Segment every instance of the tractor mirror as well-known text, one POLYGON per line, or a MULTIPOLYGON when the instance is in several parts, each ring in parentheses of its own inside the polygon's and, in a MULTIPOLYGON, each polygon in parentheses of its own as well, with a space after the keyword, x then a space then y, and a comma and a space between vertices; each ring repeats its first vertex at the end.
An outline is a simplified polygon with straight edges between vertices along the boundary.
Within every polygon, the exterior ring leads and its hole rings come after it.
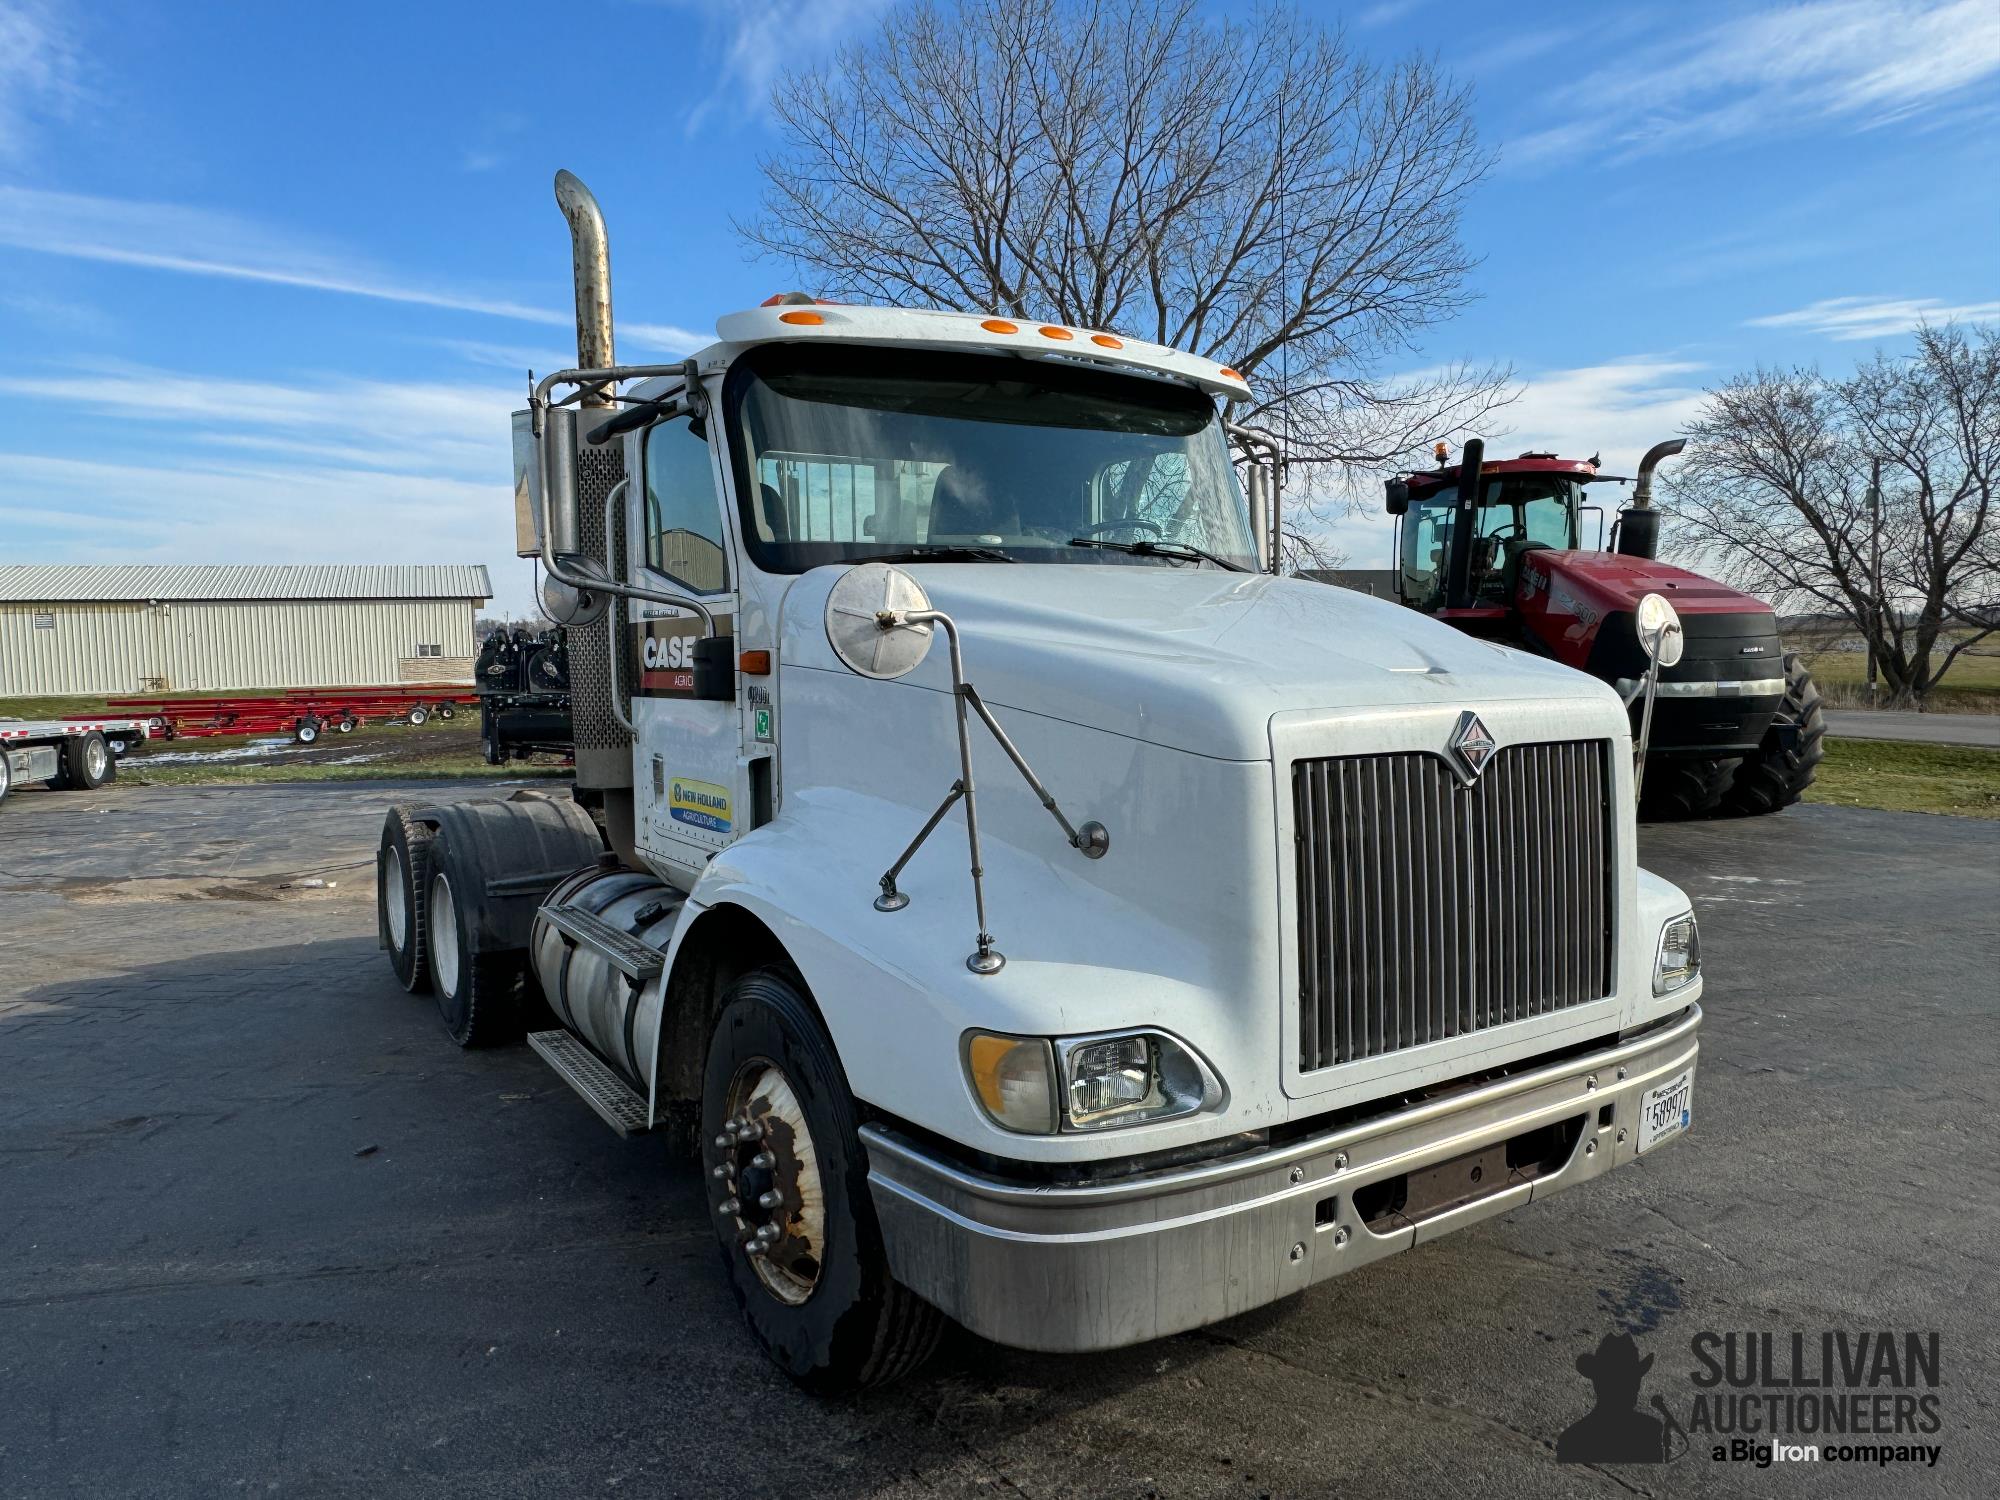
POLYGON ((1409 488, 1407 482, 1401 479, 1392 479, 1385 482, 1385 510, 1389 515, 1400 516, 1406 513, 1409 499, 1409 488))

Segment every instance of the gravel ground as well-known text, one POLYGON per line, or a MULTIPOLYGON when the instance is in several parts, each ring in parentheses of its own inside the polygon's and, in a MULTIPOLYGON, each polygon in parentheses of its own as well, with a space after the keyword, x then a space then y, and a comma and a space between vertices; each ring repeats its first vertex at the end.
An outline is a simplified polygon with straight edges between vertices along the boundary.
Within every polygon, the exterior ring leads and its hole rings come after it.
POLYGON ((718 1273, 696 1170, 649 1140, 620 1143, 523 1048, 468 1056, 448 1045, 427 1002, 403 995, 374 946, 370 857, 389 786, 348 784, 22 794, 0 818, 0 1496, 469 1495, 1199 1496, 1987 1493, 1999 1462, 2000 1323, 1992 1290, 2000 1179, 1984 1140, 1995 1114, 2000 828, 1956 819, 1807 806, 1768 820, 1643 829, 1644 861, 1693 892, 1703 921, 1709 1014, 1689 1139, 1628 1169, 1211 1330, 1105 1356, 1056 1358, 1005 1351, 960 1334, 906 1384, 853 1402, 817 1402, 794 1391, 752 1348, 718 1273), (1557 1465, 1552 1443, 1590 1402, 1575 1358, 1622 1328, 1656 1359, 1646 1391, 1687 1412, 1696 1332, 1915 1329, 1941 1333, 1941 1461, 1932 1469, 1714 1463, 1706 1439, 1669 1466, 1557 1465))

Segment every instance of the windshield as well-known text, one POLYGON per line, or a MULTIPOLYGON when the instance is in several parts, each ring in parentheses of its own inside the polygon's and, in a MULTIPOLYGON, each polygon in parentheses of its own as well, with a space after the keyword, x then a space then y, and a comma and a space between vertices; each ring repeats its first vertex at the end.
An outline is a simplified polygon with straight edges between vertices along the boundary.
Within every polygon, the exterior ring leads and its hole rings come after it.
POLYGON ((1207 397, 1187 387, 1052 363, 990 356, 795 344, 756 350, 732 370, 725 398, 747 550, 766 571, 798 572, 818 565, 938 549, 941 559, 1000 554, 1021 562, 1187 566, 1192 560, 1156 552, 1144 555, 1081 543, 1144 543, 1200 549, 1247 568, 1253 566, 1246 510, 1215 407, 1207 397))
MULTIPOLYGON (((1511 598, 1520 555, 1536 546, 1563 549, 1577 547, 1576 512, 1582 487, 1558 474, 1493 477, 1484 486, 1470 571, 1474 604, 1504 604, 1511 598)), ((1447 488, 1411 505, 1402 522, 1401 584, 1405 601, 1430 611, 1444 606, 1456 490, 1447 488)))

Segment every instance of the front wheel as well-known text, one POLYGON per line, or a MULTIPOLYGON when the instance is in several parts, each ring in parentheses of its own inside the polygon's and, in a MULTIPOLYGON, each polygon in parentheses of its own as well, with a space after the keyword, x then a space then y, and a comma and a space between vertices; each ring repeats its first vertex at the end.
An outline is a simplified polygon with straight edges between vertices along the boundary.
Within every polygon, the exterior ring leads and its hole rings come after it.
POLYGON ((833 1048, 792 975, 767 968, 739 978, 727 991, 708 1049, 702 1111, 706 1181, 726 1275, 750 1328, 771 1359, 800 1385, 825 1394, 890 1382, 917 1367, 934 1349, 944 1316, 891 1278, 869 1190, 866 1157, 858 1138, 855 1107, 833 1048))
POLYGON ((1742 760, 1722 801, 1723 811, 1738 815, 1759 815, 1775 812, 1796 803, 1815 780, 1817 766, 1823 758, 1826 728, 1820 694, 1803 660, 1793 652, 1784 655, 1785 695, 1757 750, 1742 760))
POLYGON ((420 726, 426 722, 430 716, 430 711, 426 706, 419 704, 411 707, 408 711, 406 716, 408 724, 412 726, 420 726))

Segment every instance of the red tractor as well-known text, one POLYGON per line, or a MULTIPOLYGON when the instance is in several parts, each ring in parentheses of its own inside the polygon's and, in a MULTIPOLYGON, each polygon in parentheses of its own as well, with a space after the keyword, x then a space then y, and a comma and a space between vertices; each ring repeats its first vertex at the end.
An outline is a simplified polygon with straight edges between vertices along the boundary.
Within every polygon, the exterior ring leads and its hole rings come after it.
POLYGON ((1783 651, 1772 607, 1715 581, 1656 559, 1659 513, 1650 506, 1653 468, 1682 449, 1682 439, 1661 443, 1645 454, 1634 481, 1599 472, 1597 460, 1577 461, 1535 452, 1486 464, 1483 443, 1473 438, 1454 467, 1439 444, 1437 468, 1388 481, 1387 510, 1399 519, 1397 589, 1401 602, 1479 636, 1548 656, 1605 680, 1625 698, 1633 714, 1635 739, 1641 739, 1650 655, 1638 632, 1640 602, 1651 593, 1666 599, 1679 621, 1681 654, 1671 665, 1663 653, 1653 691, 1641 800, 1642 815, 1657 819, 1772 813, 1798 800, 1815 776, 1825 730, 1818 693, 1801 658, 1783 651), (1583 513, 1604 510, 1584 499, 1589 485, 1634 484, 1605 551, 1582 548, 1583 513))

